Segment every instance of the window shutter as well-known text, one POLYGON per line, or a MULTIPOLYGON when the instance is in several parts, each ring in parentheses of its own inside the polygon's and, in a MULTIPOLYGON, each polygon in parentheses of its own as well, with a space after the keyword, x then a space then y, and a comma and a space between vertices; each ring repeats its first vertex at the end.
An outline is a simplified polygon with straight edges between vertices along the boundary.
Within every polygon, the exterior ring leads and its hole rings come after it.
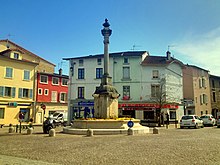
POLYGON ((23 92, 22 93, 23 89, 21 88, 19 88, 19 93, 18 97, 21 98, 22 98, 23 92))
POLYGON ((200 95, 200 103, 202 106, 203 102, 203 95, 200 95))
POLYGON ((202 88, 202 79, 200 77, 199 82, 199 87, 202 88))
POLYGON ((29 89, 29 96, 32 100, 33 96, 33 89, 29 89))
POLYGON ((14 87, 12 87, 12 97, 15 98, 16 90, 16 88, 14 87))
POLYGON ((0 96, 3 97, 4 95, 4 86, 0 86, 0 96))

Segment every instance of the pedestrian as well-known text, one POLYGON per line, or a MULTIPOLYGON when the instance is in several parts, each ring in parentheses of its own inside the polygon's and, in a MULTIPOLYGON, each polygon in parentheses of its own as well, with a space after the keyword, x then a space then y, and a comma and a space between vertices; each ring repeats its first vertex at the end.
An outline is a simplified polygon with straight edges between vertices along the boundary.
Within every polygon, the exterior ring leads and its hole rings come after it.
POLYGON ((161 123, 164 127, 164 113, 162 111, 161 116, 161 123))
POLYGON ((169 115, 170 114, 166 113, 166 122, 167 128, 168 130, 169 122, 169 115))

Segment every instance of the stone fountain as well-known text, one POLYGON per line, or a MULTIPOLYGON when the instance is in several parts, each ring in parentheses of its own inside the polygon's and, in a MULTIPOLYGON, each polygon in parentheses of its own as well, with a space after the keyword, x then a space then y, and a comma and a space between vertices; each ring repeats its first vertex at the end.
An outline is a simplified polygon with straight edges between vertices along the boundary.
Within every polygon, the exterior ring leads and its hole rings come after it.
POLYGON ((92 129, 94 134, 127 134, 129 127, 127 123, 132 120, 132 128, 135 133, 149 133, 149 128, 139 125, 140 120, 136 119, 132 119, 118 118, 118 98, 120 95, 115 88, 112 83, 112 78, 109 74, 109 54, 108 50, 109 42, 109 38, 112 32, 113 31, 109 28, 110 24, 106 18, 103 24, 104 28, 100 31, 104 37, 104 73, 102 77, 100 86, 96 90, 93 95, 94 99, 94 107, 95 111, 93 119, 85 120, 74 120, 73 125, 69 127, 64 128, 64 133, 79 134, 86 134, 88 129, 92 129))

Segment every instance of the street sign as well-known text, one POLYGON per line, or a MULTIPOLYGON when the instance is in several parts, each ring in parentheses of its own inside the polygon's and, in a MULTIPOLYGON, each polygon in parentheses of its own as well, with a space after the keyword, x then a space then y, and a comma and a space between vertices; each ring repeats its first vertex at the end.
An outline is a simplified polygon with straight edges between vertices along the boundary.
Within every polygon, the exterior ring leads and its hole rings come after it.
POLYGON ((132 128, 134 126, 134 122, 130 120, 130 122, 129 120, 127 124, 129 128, 132 128))

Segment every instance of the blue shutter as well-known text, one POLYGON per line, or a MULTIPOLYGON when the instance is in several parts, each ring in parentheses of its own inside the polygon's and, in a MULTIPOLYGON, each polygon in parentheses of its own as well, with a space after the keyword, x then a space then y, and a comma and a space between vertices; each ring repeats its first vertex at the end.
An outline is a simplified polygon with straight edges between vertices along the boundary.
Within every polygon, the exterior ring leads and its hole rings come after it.
POLYGON ((16 88, 14 87, 12 87, 12 97, 15 98, 16 90, 16 88))
POLYGON ((33 96, 33 89, 29 89, 29 96, 32 100, 33 96))
POLYGON ((3 97, 4 95, 4 86, 0 86, 0 96, 3 97))
POLYGON ((21 88, 19 88, 19 93, 18 97, 21 98, 22 98, 23 92, 22 93, 23 89, 21 88))

